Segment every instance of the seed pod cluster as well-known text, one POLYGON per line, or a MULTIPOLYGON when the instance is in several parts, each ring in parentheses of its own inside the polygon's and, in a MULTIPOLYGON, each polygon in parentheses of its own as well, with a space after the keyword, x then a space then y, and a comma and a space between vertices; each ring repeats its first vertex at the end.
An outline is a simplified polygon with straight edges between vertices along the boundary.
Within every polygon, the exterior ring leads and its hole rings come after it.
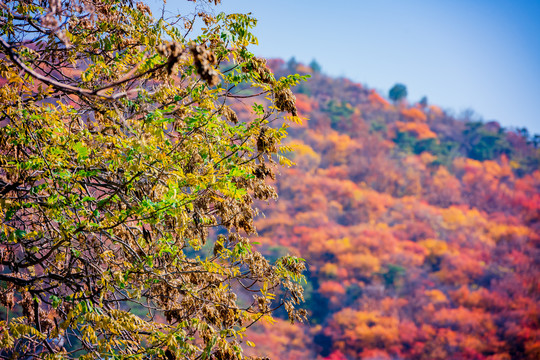
POLYGON ((257 148, 260 153, 273 153, 277 152, 277 139, 271 135, 271 130, 266 127, 262 127, 257 138, 257 148))
POLYGON ((254 57, 249 60, 246 66, 243 67, 243 71, 247 73, 250 69, 258 76, 258 80, 263 83, 273 85, 276 81, 270 70, 266 64, 266 59, 254 57))
POLYGON ((194 59, 194 64, 200 77, 207 82, 209 86, 215 86, 219 81, 219 77, 217 72, 213 66, 217 63, 215 55, 210 51, 203 45, 191 44, 190 49, 194 59))
POLYGON ((181 61, 183 53, 183 48, 181 44, 175 42, 171 42, 173 43, 161 44, 156 48, 158 53, 163 56, 168 57, 166 68, 167 73, 169 76, 172 75, 174 67, 181 61))
POLYGON ((145 13, 146 13, 150 16, 152 16, 151 10, 149 6, 148 5, 141 2, 138 2, 136 5, 137 9, 142 12, 145 13))
POLYGON ((222 108, 221 112, 222 114, 228 121, 234 123, 232 124, 237 124, 238 122, 238 117, 237 115, 229 106, 225 105, 222 108))
POLYGON ((290 88, 286 88, 281 90, 280 90, 275 93, 275 105, 278 110, 288 112, 297 117, 296 99, 290 88))

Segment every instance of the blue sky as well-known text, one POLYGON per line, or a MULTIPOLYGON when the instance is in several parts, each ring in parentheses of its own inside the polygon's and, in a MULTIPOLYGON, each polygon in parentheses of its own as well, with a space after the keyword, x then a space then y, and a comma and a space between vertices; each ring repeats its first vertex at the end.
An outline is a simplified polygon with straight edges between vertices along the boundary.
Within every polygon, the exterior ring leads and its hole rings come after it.
MULTIPOLYGON (((254 32, 259 39, 260 46, 251 49, 256 55, 267 57, 279 57, 287 60, 294 56, 298 61, 307 63, 316 58, 326 74, 347 77, 387 94, 389 88, 399 81, 407 86, 410 101, 416 101, 426 95, 430 104, 436 104, 458 115, 466 109, 471 109, 486 121, 497 120, 504 126, 527 127, 531 133, 540 133, 540 0, 357 0, 353 1, 285 0, 223 0, 217 11, 234 12, 252 12, 259 22, 254 32)), ((169 0, 166 8, 174 12, 185 11, 185 0, 169 0)))

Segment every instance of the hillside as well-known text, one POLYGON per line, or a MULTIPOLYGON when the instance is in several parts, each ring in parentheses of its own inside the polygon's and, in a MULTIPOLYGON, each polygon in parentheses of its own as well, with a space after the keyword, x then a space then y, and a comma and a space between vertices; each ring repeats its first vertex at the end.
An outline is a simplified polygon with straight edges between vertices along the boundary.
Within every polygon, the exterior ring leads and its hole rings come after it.
MULTIPOLYGON (((291 158, 297 165, 282 171, 276 182, 280 200, 263 206, 264 216, 257 221, 260 245, 271 257, 289 253, 303 256, 309 264, 306 302, 310 313, 310 324, 292 328, 284 319, 273 325, 262 325, 253 330, 254 354, 268 354, 278 359, 539 359, 540 355, 540 155, 538 137, 532 138, 525 130, 509 131, 494 122, 484 123, 454 118, 437 106, 425 103, 391 103, 378 93, 350 80, 330 78, 304 65, 271 60, 269 65, 278 77, 294 72, 312 75, 311 79, 295 89, 299 113, 310 120, 289 130, 290 140, 296 149, 291 158)), ((249 111, 251 104, 248 98, 232 106, 240 116, 249 111)))

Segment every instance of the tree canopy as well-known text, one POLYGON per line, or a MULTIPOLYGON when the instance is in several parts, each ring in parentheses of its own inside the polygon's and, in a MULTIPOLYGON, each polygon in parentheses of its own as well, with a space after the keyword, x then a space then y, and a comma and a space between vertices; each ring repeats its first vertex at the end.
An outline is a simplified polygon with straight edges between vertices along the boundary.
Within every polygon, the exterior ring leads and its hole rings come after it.
POLYGON ((408 94, 406 86, 402 84, 398 83, 397 82, 389 91, 389 97, 392 101, 397 102, 401 101, 401 100, 406 98, 408 94))
POLYGON ((274 199, 278 196, 268 180, 273 179, 278 163, 289 164, 280 153, 290 149, 282 144, 289 122, 300 122, 290 87, 306 78, 295 74, 276 79, 263 60, 255 57, 247 48, 258 41, 249 30, 257 23, 253 16, 242 14, 214 14, 213 8, 220 0, 198 2, 188 13, 170 17, 154 17, 147 5, 126 0, 21 0, 0 4, 1 45, 0 50, 0 306, 0 348, 5 358, 32 358, 36 353, 47 358, 122 359, 241 359, 245 328, 262 318, 270 321, 273 310, 283 306, 292 322, 305 318, 305 311, 297 306, 303 299, 303 259, 287 255, 271 263, 253 248, 248 236, 255 233, 256 201, 274 199), (229 106, 231 102, 250 100, 251 117, 242 121, 229 106))
MULTIPOLYGON (((416 103, 389 104, 382 96, 367 86, 342 77, 337 78, 319 74, 295 89, 299 113, 311 119, 303 126, 294 128, 287 140, 297 144, 293 154, 296 167, 284 169, 276 184, 280 198, 277 205, 261 209, 266 216, 256 220, 260 243, 275 254, 300 253, 310 262, 306 290, 306 308, 309 313, 309 326, 290 326, 279 318, 276 327, 258 323, 254 328, 257 347, 248 350, 283 360, 309 359, 332 360, 381 359, 439 360, 450 359, 500 360, 505 359, 540 359, 540 266, 540 151, 531 135, 522 129, 505 129, 495 122, 478 122, 455 117, 433 104, 422 108, 416 103)), ((276 76, 286 76, 290 71, 284 60, 268 60, 276 76)), ((307 68, 302 64, 297 64, 297 72, 307 68)))

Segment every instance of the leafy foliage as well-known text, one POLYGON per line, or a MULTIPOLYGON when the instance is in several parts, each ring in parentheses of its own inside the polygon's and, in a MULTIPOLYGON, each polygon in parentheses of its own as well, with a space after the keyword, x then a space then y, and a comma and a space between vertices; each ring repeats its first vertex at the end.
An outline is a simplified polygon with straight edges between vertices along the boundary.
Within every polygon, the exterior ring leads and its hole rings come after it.
POLYGON ((262 60, 253 56, 246 47, 258 42, 250 31, 257 21, 247 14, 211 14, 210 1, 200 3, 193 15, 154 19, 148 5, 122 0, 16 1, 0 4, 1 43, 0 72, 0 194, 0 302, 4 309, 0 323, 0 345, 3 357, 111 359, 241 359, 245 329, 260 319, 270 320, 274 309, 284 306, 292 322, 305 317, 305 311, 296 307, 302 301, 304 260, 286 254, 270 264, 254 247, 247 236, 255 234, 256 199, 264 201, 278 197, 267 179, 274 178, 276 160, 289 163, 280 153, 289 149, 281 145, 289 122, 301 122, 296 115, 295 99, 289 88, 305 78, 296 74, 276 79, 262 60), (229 104, 246 99, 259 101, 247 117, 239 118, 229 104), (205 22, 199 36, 190 38, 197 21, 205 22), (286 121, 280 120, 280 110, 292 113, 286 121))
MULTIPOLYGON (((392 105, 374 91, 345 79, 335 79, 319 74, 302 86, 302 114, 310 119, 307 123, 290 129, 289 142, 298 149, 294 154, 295 167, 284 170, 277 183, 280 200, 276 207, 263 209, 266 218, 256 220, 260 242, 271 251, 278 244, 294 254, 302 253, 309 263, 308 282, 313 289, 306 297, 311 323, 300 335, 297 328, 287 330, 305 342, 303 349, 296 344, 284 348, 282 335, 286 330, 259 327, 255 332, 263 349, 274 349, 274 357, 287 359, 290 354, 303 353, 302 359, 537 359, 539 355, 540 272, 537 264, 540 257, 540 192, 539 149, 526 131, 507 130, 492 122, 482 123, 452 117, 434 105, 424 107, 402 103, 392 105)), ((269 61, 277 75, 287 75, 284 62, 269 61)), ((249 352, 260 354, 256 347, 249 352)))
POLYGON ((392 101, 397 102, 406 98, 408 94, 406 86, 402 84, 398 83, 393 86, 389 91, 389 97, 392 101))

